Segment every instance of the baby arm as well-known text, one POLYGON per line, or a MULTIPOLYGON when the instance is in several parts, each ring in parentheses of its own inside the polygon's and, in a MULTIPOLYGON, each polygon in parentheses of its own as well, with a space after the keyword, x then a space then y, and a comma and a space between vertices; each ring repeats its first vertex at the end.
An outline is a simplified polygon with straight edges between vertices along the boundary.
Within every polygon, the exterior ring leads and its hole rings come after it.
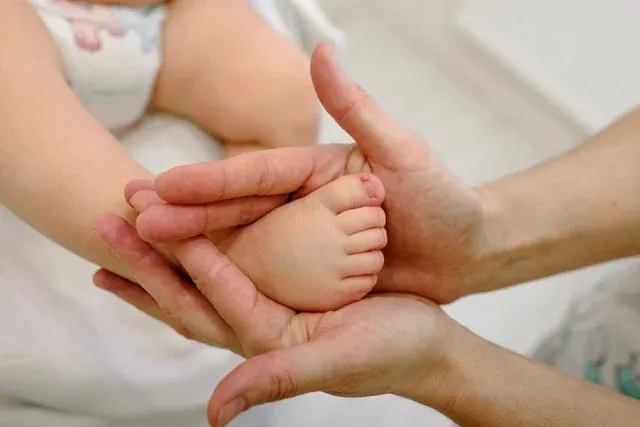
POLYGON ((118 213, 131 221, 135 214, 123 201, 122 190, 130 179, 151 177, 150 173, 129 156, 114 138, 95 121, 74 96, 64 77, 63 67, 54 44, 40 19, 27 2, 0 2, 0 154, 0 202, 41 232, 82 257, 119 274, 131 277, 128 271, 92 231, 92 223, 96 216, 108 212, 118 213))

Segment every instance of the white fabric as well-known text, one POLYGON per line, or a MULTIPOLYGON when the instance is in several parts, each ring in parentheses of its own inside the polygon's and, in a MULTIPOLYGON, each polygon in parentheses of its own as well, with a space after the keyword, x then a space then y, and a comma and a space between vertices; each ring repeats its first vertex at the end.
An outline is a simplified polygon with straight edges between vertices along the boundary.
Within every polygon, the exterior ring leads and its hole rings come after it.
POLYGON ((256 9, 279 31, 288 38, 297 42, 309 53, 321 42, 328 42, 338 49, 345 48, 345 35, 327 19, 316 0, 274 0, 270 1, 260 0, 250 0, 256 9))
POLYGON ((66 0, 29 0, 46 24, 59 48, 66 65, 67 77, 76 95, 94 117, 107 128, 116 129, 128 126, 139 120, 146 110, 161 62, 161 31, 165 15, 165 7, 134 8, 111 6, 92 6, 70 3, 66 0))

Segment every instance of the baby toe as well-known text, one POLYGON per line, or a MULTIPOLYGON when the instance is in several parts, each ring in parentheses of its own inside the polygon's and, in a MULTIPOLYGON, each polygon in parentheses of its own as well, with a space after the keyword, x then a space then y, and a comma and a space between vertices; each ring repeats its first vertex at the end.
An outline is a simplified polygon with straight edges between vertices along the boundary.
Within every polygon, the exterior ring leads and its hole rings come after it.
POLYGON ((377 275, 368 275, 364 276, 358 276, 342 279, 342 288, 348 290, 349 294, 348 300, 346 304, 354 302, 362 299, 373 290, 377 282, 377 275))
POLYGON ((373 228, 353 234, 347 237, 345 244, 345 250, 348 255, 358 254, 373 251, 378 251, 384 248, 387 243, 387 231, 383 228, 373 228))
POLYGON ((350 235, 374 228, 384 227, 386 223, 386 216, 384 210, 380 207, 375 207, 371 206, 348 210, 341 213, 337 216, 338 225, 343 233, 350 235))
POLYGON ((315 201, 320 203, 325 206, 336 214, 349 210, 369 206, 380 206, 384 199, 384 188, 380 180, 372 174, 356 174, 343 176, 324 186, 307 196, 308 201, 315 201))
POLYGON ((346 278, 358 276, 376 275, 381 271, 384 264, 384 257, 381 251, 369 251, 371 252, 360 253, 348 256, 342 269, 342 277, 346 278))

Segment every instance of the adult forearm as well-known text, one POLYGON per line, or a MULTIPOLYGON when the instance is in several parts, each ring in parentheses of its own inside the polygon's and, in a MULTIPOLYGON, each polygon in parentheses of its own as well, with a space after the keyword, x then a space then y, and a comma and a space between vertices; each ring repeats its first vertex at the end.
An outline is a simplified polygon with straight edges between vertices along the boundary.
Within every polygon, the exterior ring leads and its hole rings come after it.
MULTIPOLYGON (((459 385, 454 399, 440 400, 449 404, 439 409, 460 425, 505 427, 522 426, 561 426, 565 427, 580 426, 613 426, 620 427, 637 425, 640 414, 640 402, 604 388, 567 375, 553 369, 539 365, 531 360, 498 347, 473 335, 467 353, 452 356, 457 360, 450 365, 457 370, 450 377, 452 382, 459 385)), ((418 399, 426 404, 436 401, 435 396, 426 394, 418 399)))
POLYGON ((478 189, 485 197, 487 244, 478 266, 484 273, 476 276, 481 283, 476 283, 478 290, 490 290, 605 261, 640 254, 640 137, 640 109, 627 115, 574 151, 522 174, 506 178, 478 189))

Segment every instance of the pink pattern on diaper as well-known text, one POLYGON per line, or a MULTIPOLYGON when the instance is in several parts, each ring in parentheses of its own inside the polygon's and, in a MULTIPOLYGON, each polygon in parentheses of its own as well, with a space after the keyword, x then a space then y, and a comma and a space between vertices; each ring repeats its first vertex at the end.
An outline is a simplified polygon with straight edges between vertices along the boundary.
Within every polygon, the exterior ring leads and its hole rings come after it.
POLYGON ((122 37, 126 34, 126 30, 117 23, 116 17, 113 8, 97 5, 74 4, 70 3, 66 0, 51 0, 56 6, 67 8, 71 10, 79 10, 88 12, 109 23, 105 24, 98 22, 93 22, 86 20, 79 20, 70 18, 66 19, 72 28, 76 45, 82 49, 91 52, 99 52, 102 48, 102 42, 100 36, 101 31, 106 30, 114 37, 122 37))

